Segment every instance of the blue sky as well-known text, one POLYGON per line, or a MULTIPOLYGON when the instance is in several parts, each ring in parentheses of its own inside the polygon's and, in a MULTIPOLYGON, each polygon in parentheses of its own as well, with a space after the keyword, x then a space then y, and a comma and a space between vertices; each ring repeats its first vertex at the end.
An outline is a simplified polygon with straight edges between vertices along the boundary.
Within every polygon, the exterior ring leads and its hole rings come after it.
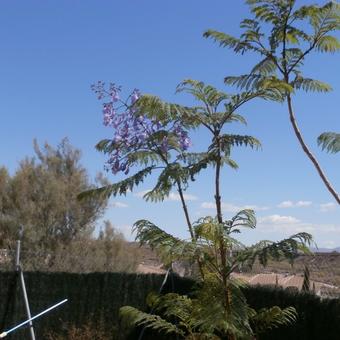
MULTIPOLYGON (((155 94, 167 100, 189 105, 193 103, 188 96, 174 94, 176 85, 185 78, 198 79, 229 91, 223 84, 223 76, 247 72, 254 61, 254 56, 235 56, 231 51, 220 48, 202 37, 203 30, 211 28, 234 34, 239 34, 238 22, 249 13, 241 0, 214 0, 208 1, 181 0, 165 1, 147 0, 140 2, 129 0, 119 1, 95 0, 24 1, 13 0, 1 3, 0 18, 1 55, 0 60, 0 142, 0 162, 13 173, 21 159, 33 153, 32 140, 36 137, 41 144, 46 141, 55 145, 65 136, 83 152, 83 162, 92 176, 103 169, 105 158, 93 149, 96 142, 113 134, 102 125, 101 106, 90 90, 90 85, 98 80, 112 81, 122 85, 128 91, 136 87, 147 93, 155 94)), ((261 239, 278 239, 299 231, 311 232, 320 246, 340 246, 340 210, 324 187, 312 166, 300 149, 290 126, 285 106, 279 104, 257 101, 243 108, 242 113, 248 121, 248 127, 234 125, 232 131, 256 136, 263 143, 263 150, 256 152, 241 148, 234 150, 233 156, 240 166, 238 171, 223 169, 222 188, 225 218, 247 205, 255 208, 259 222, 258 230, 244 233, 242 240, 248 243, 261 239)), ((340 156, 321 152, 316 145, 316 138, 321 132, 331 130, 339 131, 340 123, 339 107, 340 79, 339 55, 313 55, 305 65, 305 74, 330 83, 335 90, 329 94, 298 94, 295 100, 296 115, 306 140, 311 146, 334 186, 340 191, 340 156)), ((167 201, 157 204, 143 202, 139 193, 151 188, 154 179, 150 179, 134 193, 113 199, 106 216, 128 235, 133 222, 144 217, 178 236, 187 237, 183 214, 175 192, 167 201)), ((192 220, 215 212, 210 208, 212 200, 212 172, 208 169, 188 190, 192 220)), ((200 132, 193 136, 194 147, 209 141, 204 133, 200 132)), ((110 180, 115 181, 121 178, 109 175, 110 180)), ((302 4, 309 1, 297 1, 302 4)))

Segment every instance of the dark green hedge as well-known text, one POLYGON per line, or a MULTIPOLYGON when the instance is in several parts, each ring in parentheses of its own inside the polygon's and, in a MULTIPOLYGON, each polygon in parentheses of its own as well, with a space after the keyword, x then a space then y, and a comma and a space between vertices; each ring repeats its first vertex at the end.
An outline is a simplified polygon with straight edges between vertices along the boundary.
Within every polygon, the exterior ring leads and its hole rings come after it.
MULTIPOLYGON (((25 279, 32 315, 36 314, 54 304, 66 298, 69 300, 66 304, 38 320, 34 324, 38 340, 43 338, 47 331, 61 331, 66 326, 66 322, 71 324, 80 325, 88 320, 97 321, 101 320, 109 327, 118 327, 118 314, 120 306, 129 305, 145 309, 145 298, 150 291, 158 291, 164 278, 162 275, 141 275, 121 273, 100 273, 82 274, 60 273, 36 273, 25 273, 25 279)), ((26 319, 19 280, 15 280, 17 273, 0 272, 0 331, 6 330, 26 319)), ((172 285, 177 293, 185 293, 191 289, 193 282, 174 277, 164 286, 164 291, 172 291, 172 285)), ((29 339, 27 328, 11 334, 5 339, 29 339)))
MULTIPOLYGON (((162 283, 164 276, 160 275, 142 275, 118 273, 101 273, 81 274, 59 273, 25 273, 25 277, 32 314, 35 314, 65 298, 69 299, 68 303, 36 321, 34 325, 38 339, 44 339, 44 335, 49 331, 63 332, 64 328, 69 324, 81 325, 89 320, 96 322, 103 322, 108 329, 112 329, 112 334, 119 334, 118 327, 118 313, 120 306, 131 305, 145 310, 145 298, 150 291, 158 291, 162 283)), ((282 307, 294 306, 300 315, 295 325, 274 330, 269 334, 261 336, 261 340, 284 339, 315 339, 336 340, 340 339, 340 300, 323 300, 313 295, 296 293, 285 290, 258 286, 246 288, 245 293, 248 302, 253 308, 258 309, 263 307, 277 305, 282 307)), ((16 273, 0 272, 0 331, 10 328, 25 319, 22 295, 19 284, 15 279, 16 273)), ((183 294, 188 294, 192 289, 195 282, 172 275, 164 288, 164 292, 174 291, 183 294)), ((8 336, 7 339, 29 339, 27 328, 8 336)), ((142 340, 151 339, 161 339, 161 337, 146 333, 142 340)), ((138 339, 139 329, 130 335, 129 339, 138 339)), ((122 339, 126 335, 120 334, 122 339)))
POLYGON ((294 306, 298 313, 298 321, 288 327, 283 327, 273 330, 269 333, 261 336, 261 340, 288 340, 302 339, 311 340, 340 340, 340 299, 321 299, 317 296, 313 294, 301 293, 274 287, 253 286, 247 288, 244 292, 248 302, 253 308, 258 309, 269 306, 276 305, 282 307, 294 306))

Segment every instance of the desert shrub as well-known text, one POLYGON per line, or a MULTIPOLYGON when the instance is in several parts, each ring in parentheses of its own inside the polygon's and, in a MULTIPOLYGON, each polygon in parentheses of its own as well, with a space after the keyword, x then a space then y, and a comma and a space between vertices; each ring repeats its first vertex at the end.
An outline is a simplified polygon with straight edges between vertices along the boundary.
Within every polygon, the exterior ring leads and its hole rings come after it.
MULTIPOLYGON (((21 262, 25 271, 63 272, 78 273, 103 272, 135 272, 138 263, 140 250, 126 241, 122 233, 113 227, 110 222, 105 222, 105 229, 101 232, 97 238, 90 237, 86 237, 73 241, 66 245, 63 243, 56 244, 53 250, 47 250, 43 248, 31 250, 23 250, 21 254, 21 262)), ((13 250, 8 252, 7 259, 0 262, 0 270, 13 270, 15 251, 13 250)))

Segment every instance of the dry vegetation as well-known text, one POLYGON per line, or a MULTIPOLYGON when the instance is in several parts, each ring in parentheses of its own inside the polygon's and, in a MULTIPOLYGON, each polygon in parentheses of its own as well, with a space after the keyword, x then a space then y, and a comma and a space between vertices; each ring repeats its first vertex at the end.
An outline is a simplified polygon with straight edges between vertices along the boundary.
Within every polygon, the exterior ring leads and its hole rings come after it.
POLYGON ((110 340, 114 339, 114 331, 108 331, 104 326, 103 321, 97 324, 89 320, 87 323, 81 326, 69 325, 65 325, 65 332, 62 334, 52 332, 47 334, 43 337, 47 340, 110 340))

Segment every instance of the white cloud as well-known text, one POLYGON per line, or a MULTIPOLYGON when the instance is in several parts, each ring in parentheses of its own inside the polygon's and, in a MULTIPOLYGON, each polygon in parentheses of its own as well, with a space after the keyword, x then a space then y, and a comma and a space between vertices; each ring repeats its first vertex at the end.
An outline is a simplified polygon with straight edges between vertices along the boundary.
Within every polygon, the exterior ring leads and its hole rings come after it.
POLYGON ((277 233, 281 233, 285 235, 290 235, 301 232, 315 233, 315 227, 309 223, 305 223, 296 218, 292 216, 288 216, 275 214, 273 215, 265 216, 258 219, 257 229, 262 232, 266 233, 270 233, 274 232, 277 233))
POLYGON ((281 202, 281 203, 277 205, 277 207, 282 208, 289 208, 294 206, 294 203, 291 201, 285 201, 281 202))
MULTIPOLYGON (((165 201, 180 201, 180 196, 178 193, 174 192, 170 192, 169 196, 168 197, 163 200, 165 201)), ((198 200, 198 197, 194 195, 188 194, 184 194, 184 199, 187 201, 193 201, 198 200)), ((138 192, 133 195, 136 197, 143 198, 143 197, 146 193, 150 192, 150 190, 146 190, 144 191, 138 192)))
MULTIPOLYGON (((285 236, 290 235, 301 232, 306 232, 311 234, 316 240, 324 238, 326 234, 329 237, 338 239, 340 234, 340 225, 330 224, 320 224, 305 222, 300 220, 293 216, 278 215, 272 215, 260 217, 258 220, 257 230, 264 233, 277 233, 281 234, 285 236)), ((325 243, 325 240, 321 241, 325 243)))
MULTIPOLYGON (((178 193, 171 192, 167 198, 164 200, 175 201, 180 201, 180 197, 178 193)), ((190 201, 194 201, 198 199, 197 196, 196 196, 189 194, 185 194, 183 195, 185 199, 185 200, 190 201)))
POLYGON ((112 207, 119 208, 127 208, 128 206, 128 205, 122 202, 114 201, 116 202, 112 202, 112 207))
POLYGON ((303 207, 307 207, 312 205, 312 202, 310 201, 299 201, 295 202, 288 200, 286 201, 284 201, 277 205, 278 208, 286 208, 303 207))
POLYGON ((298 201, 297 203, 296 201, 296 206, 299 207, 304 207, 311 206, 312 204, 312 202, 310 201, 298 201))
POLYGON ((320 204, 320 211, 323 212, 327 212, 335 210, 337 205, 333 202, 329 202, 329 203, 320 204))
MULTIPOLYGON (((230 203, 223 203, 221 204, 223 212, 230 212, 234 213, 244 209, 251 209, 257 211, 262 211, 267 210, 270 208, 265 206, 249 205, 240 206, 230 203)), ((213 202, 204 202, 201 204, 201 208, 208 209, 215 209, 216 207, 215 203, 213 202)))
POLYGON ((284 216, 275 214, 273 215, 267 216, 259 218, 258 221, 259 223, 272 224, 293 224, 300 223, 300 220, 292 216, 284 216))

